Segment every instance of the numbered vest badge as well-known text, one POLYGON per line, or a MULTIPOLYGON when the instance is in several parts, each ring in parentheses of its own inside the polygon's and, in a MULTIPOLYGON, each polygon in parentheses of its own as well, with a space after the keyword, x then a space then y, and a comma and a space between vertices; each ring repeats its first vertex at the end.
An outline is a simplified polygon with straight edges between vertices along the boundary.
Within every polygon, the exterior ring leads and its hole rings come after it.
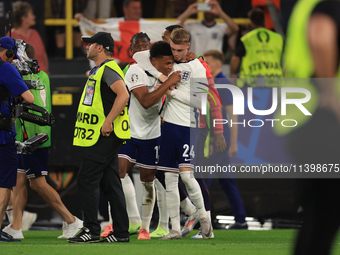
POLYGON ((86 86, 86 90, 84 99, 83 104, 88 106, 92 106, 93 99, 95 91, 95 88, 96 80, 94 80, 88 79, 86 86))

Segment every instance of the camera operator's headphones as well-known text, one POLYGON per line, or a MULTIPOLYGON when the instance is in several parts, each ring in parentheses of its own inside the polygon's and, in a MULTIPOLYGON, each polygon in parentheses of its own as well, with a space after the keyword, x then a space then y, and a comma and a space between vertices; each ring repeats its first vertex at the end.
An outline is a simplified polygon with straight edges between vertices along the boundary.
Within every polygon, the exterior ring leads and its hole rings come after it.
POLYGON ((12 49, 8 49, 6 52, 6 57, 8 58, 12 58, 14 55, 15 54, 13 50, 12 49))

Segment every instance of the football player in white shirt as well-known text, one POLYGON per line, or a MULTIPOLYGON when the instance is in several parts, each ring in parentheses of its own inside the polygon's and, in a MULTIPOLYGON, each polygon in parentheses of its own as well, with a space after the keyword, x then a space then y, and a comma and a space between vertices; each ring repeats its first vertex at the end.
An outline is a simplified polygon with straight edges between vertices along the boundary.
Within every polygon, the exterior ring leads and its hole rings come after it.
POLYGON ((168 97, 163 111, 164 123, 162 130, 162 135, 160 151, 160 156, 157 169, 165 171, 166 195, 167 207, 172 224, 172 228, 171 232, 161 239, 178 239, 182 238, 180 226, 178 181, 179 173, 188 193, 188 194, 198 211, 198 216, 201 226, 204 240, 211 237, 212 229, 210 221, 204 206, 201 190, 196 180, 193 176, 193 172, 195 156, 195 148, 197 140, 198 131, 198 121, 194 116, 198 114, 192 105, 194 102, 196 107, 200 108, 200 106, 192 96, 193 92, 190 87, 190 80, 194 78, 208 84, 205 68, 197 58, 187 62, 183 62, 190 46, 189 40, 190 36, 183 28, 176 28, 171 34, 170 46, 176 63, 173 68, 174 72, 180 70, 182 74, 181 82, 175 86, 177 88, 167 92, 168 97))
POLYGON ((199 60, 195 59, 188 62, 180 62, 184 60, 190 45, 189 40, 190 37, 186 29, 178 28, 171 33, 170 40, 171 49, 175 60, 174 71, 181 70, 182 74, 181 81, 171 93, 167 93, 168 97, 163 115, 164 121, 161 144, 160 157, 157 169, 165 171, 165 179, 167 195, 167 206, 172 224, 172 229, 170 233, 161 239, 176 239, 182 237, 179 219, 179 207, 180 203, 177 182, 178 184, 178 171, 190 198, 198 210, 198 216, 202 230, 202 236, 206 239, 210 238, 212 231, 211 223, 205 209, 201 190, 196 180, 193 176, 193 172, 195 156, 195 149, 199 131, 198 126, 198 120, 195 116, 194 109, 191 105, 177 99, 176 97, 179 92, 186 92, 189 96, 192 92, 190 86, 190 79, 199 79, 208 85, 206 70, 199 60))
POLYGON ((211 11, 204 11, 204 20, 202 21, 185 22, 190 16, 198 12, 198 2, 192 4, 188 7, 186 11, 181 14, 178 18, 179 25, 183 26, 190 33, 191 37, 190 46, 190 50, 194 52, 199 55, 201 55, 207 50, 213 49, 222 51, 223 38, 226 33, 229 37, 232 35, 237 33, 239 29, 237 24, 225 13, 224 13, 219 4, 216 0, 211 0, 207 3, 211 6, 211 11), (217 15, 226 23, 218 23, 214 20, 217 15))
MULTIPOLYGON (((129 219, 129 233, 133 234, 137 233, 141 225, 141 220, 137 203, 136 198, 136 194, 134 185, 128 174, 126 174, 126 166, 120 164, 120 176, 125 197, 126 203, 126 207, 129 219)), ((147 50, 151 48, 150 38, 146 33, 140 32, 133 35, 130 41, 130 48, 133 54, 140 51, 147 50)), ((101 237, 106 237, 112 232, 113 228, 110 212, 110 205, 108 202, 109 209, 108 209, 110 221, 101 234, 101 237)), ((131 64, 132 65, 137 63, 135 62, 129 64, 123 69, 124 77, 131 64)), ((153 65, 150 63, 151 67, 153 65)))
MULTIPOLYGON (((150 239, 149 227, 153 209, 155 197, 153 180, 157 170, 158 153, 160 141, 160 122, 159 111, 161 107, 161 99, 170 86, 180 81, 180 71, 172 73, 164 83, 155 90, 155 86, 159 83, 158 79, 146 72, 137 64, 130 66, 125 76, 125 81, 128 88, 131 93, 129 111, 131 138, 121 148, 118 155, 119 159, 120 173, 122 168, 125 168, 125 173, 132 168, 135 163, 139 168, 143 188, 142 201, 142 222, 139 234, 138 239, 150 239)), ((169 75, 172 70, 173 64, 173 58, 171 49, 169 44, 164 42, 157 42, 150 48, 150 59, 153 66, 165 75, 169 75)))

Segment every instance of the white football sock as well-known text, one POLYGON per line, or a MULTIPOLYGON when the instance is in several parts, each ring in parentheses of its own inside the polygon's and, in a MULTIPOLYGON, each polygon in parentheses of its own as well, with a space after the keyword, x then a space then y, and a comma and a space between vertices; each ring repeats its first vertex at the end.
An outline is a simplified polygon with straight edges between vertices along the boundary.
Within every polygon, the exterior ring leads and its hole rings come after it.
POLYGON ((191 215, 196 212, 197 209, 196 208, 192 203, 188 197, 179 203, 181 207, 184 211, 186 215, 191 215))
POLYGON ((205 209, 204 204, 202 193, 199 185, 197 181, 194 177, 192 171, 182 171, 184 172, 180 172, 181 179, 185 186, 188 193, 188 195, 196 207, 198 211, 198 214, 199 218, 206 217, 207 217, 207 214, 205 209))
POLYGON ((168 231, 169 217, 166 204, 166 191, 162 184, 160 183, 158 179, 155 179, 154 181, 154 185, 156 189, 157 199, 157 203, 159 214, 159 221, 158 225, 166 231, 168 231))
POLYGON ((123 191, 125 196, 127 213, 128 213, 129 220, 132 224, 136 225, 140 224, 141 220, 136 200, 136 195, 134 186, 128 174, 126 174, 125 178, 121 179, 122 183, 123 191))
POLYGON ((150 223, 152 216, 155 200, 154 182, 141 182, 142 184, 143 189, 142 196, 142 223, 141 228, 146 230, 149 232, 150 223))
POLYGON ((111 209, 110 202, 108 202, 108 210, 109 220, 109 224, 110 226, 113 222, 112 220, 111 209))
POLYGON ((180 200, 178 186, 178 175, 177 173, 169 172, 165 172, 166 194, 166 202, 168 211, 171 221, 172 226, 172 230, 176 230, 180 233, 181 232, 180 223, 180 209, 179 211, 180 200))
POLYGON ((211 211, 207 211, 208 216, 209 218, 210 223, 211 221, 211 211))
POLYGON ((13 219, 13 205, 9 205, 11 206, 7 206, 6 210, 6 214, 9 222, 12 223, 13 219))

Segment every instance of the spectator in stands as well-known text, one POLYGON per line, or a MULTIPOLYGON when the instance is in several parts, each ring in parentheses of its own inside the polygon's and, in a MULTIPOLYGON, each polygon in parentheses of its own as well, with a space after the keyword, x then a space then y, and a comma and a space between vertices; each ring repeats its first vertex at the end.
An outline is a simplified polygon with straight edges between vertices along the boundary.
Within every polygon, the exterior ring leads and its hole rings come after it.
MULTIPOLYGON (((65 27, 61 27, 56 30, 56 44, 57 48, 56 55, 59 57, 65 57, 65 27)), ((74 47, 73 51, 75 57, 80 57, 85 56, 85 55, 82 49, 82 45, 81 34, 78 27, 76 27, 73 31, 73 41, 74 47)), ((51 1, 52 5, 52 9, 56 19, 64 19, 65 17, 65 0, 55 0, 51 1)), ((87 5, 87 0, 73 0, 73 12, 74 14, 78 13, 82 13, 85 9, 87 5)))
POLYGON ((189 6, 190 5, 198 1, 196 0, 175 0, 173 1, 174 5, 173 11, 174 13, 174 17, 176 18, 180 16, 189 6))
POLYGON ((28 2, 18 1, 13 4, 13 23, 14 27, 11 32, 12 38, 17 39, 21 39, 28 43, 30 43, 34 48, 39 49, 36 53, 36 58, 38 61, 41 70, 49 74, 49 69, 48 58, 46 52, 45 47, 41 38, 38 32, 34 29, 29 28, 36 24, 32 6, 28 2))
POLYGON ((136 21, 140 20, 142 16, 142 12, 141 1, 139 0, 124 0, 123 5, 123 11, 125 20, 136 20, 136 21))
POLYGON ((252 7, 254 8, 259 7, 263 9, 265 20, 265 28, 275 31, 274 25, 269 11, 268 6, 270 4, 274 4, 278 10, 279 8, 280 10, 280 4, 281 0, 252 0, 252 7))
MULTIPOLYGON (((112 18, 107 19, 104 21, 85 17, 82 13, 76 13, 74 17, 76 19, 79 21, 83 18, 88 19, 95 23, 100 24, 108 23, 109 24, 115 25, 119 22, 130 21, 139 21, 144 20, 140 17, 142 16, 141 0, 124 0, 123 7, 124 17, 112 18)), ((130 22, 130 24, 126 23, 125 30, 127 33, 122 37, 120 41, 115 39, 115 51, 113 57, 121 66, 121 67, 125 67, 129 62, 133 61, 130 54, 130 50, 127 43, 129 42, 132 37, 136 32, 133 26, 130 25, 135 22, 130 22)), ((94 64, 92 60, 88 60, 90 61, 90 67, 93 68, 94 64)))
POLYGON ((98 12, 98 18, 101 19, 105 19, 110 18, 111 15, 112 3, 114 1, 110 0, 88 0, 87 6, 85 10, 84 11, 84 15, 89 18, 95 18, 96 14, 97 10, 98 12))
POLYGON ((123 17, 106 19, 108 20, 104 21, 101 21, 97 19, 94 19, 90 17, 86 17, 83 13, 76 13, 74 17, 76 19, 79 21, 83 17, 87 18, 94 22, 98 24, 110 22, 131 21, 137 21, 141 20, 142 14, 141 0, 124 0, 123 5, 123 11, 124 15, 123 17))
POLYGON ((207 50, 211 49, 222 50, 222 47, 224 34, 230 36, 237 33, 238 29, 238 25, 227 15, 224 13, 219 4, 216 0, 211 0, 207 3, 209 3, 211 7, 211 11, 204 11, 204 20, 200 21, 188 22, 184 23, 187 18, 194 14, 198 13, 198 3, 191 4, 183 14, 178 17, 179 25, 183 26, 190 33, 191 37, 190 46, 190 50, 199 55, 201 55, 207 50), (216 15, 223 19, 225 23, 218 23, 215 21, 216 15))

